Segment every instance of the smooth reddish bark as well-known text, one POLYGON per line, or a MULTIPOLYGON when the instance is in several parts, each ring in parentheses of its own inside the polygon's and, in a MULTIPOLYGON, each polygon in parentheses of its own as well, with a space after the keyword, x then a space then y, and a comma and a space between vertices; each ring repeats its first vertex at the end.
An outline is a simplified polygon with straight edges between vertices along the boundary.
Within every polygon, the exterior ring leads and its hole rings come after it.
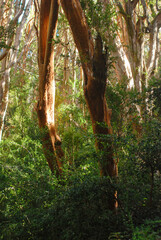
POLYGON ((39 100, 37 108, 39 123, 40 128, 43 129, 43 146, 45 155, 50 168, 53 173, 55 168, 57 176, 61 174, 62 170, 62 165, 60 159, 63 155, 63 152, 61 148, 61 141, 59 136, 57 135, 55 127, 54 111, 55 105, 55 91, 54 68, 54 48, 52 40, 54 39, 56 33, 58 17, 59 1, 57 0, 41 0, 40 20, 40 24, 39 47, 39 100))
POLYGON ((94 42, 89 28, 87 24, 85 16, 80 4, 79 0, 61 0, 62 7, 69 22, 73 35, 74 40, 78 49, 84 73, 84 92, 86 101, 89 109, 93 127, 93 131, 96 137, 96 146, 98 150, 101 150, 102 154, 102 158, 100 161, 101 175, 108 176, 117 176, 117 168, 115 163, 113 154, 112 141, 109 136, 112 134, 112 130, 110 122, 110 112, 107 107, 105 96, 106 82, 107 74, 106 76, 107 68, 107 54, 103 50, 103 45, 102 40, 99 34, 98 34, 94 47, 94 42))

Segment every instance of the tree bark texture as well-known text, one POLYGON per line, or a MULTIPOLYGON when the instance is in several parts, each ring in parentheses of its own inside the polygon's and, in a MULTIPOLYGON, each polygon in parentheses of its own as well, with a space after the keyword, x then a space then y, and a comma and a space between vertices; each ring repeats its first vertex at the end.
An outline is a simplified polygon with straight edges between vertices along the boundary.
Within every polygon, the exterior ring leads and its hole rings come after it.
POLYGON ((106 176, 116 176, 117 174, 116 164, 115 163, 113 153, 111 136, 112 132, 110 121, 110 111, 108 110, 105 95, 107 73, 107 54, 103 50, 103 45, 101 37, 98 33, 95 43, 95 45, 89 28, 87 24, 85 16, 80 4, 79 0, 61 0, 62 7, 69 22, 73 35, 74 40, 78 49, 84 73, 84 92, 87 105, 90 112, 92 123, 93 129, 96 139, 96 148, 102 152, 102 159, 99 160, 100 164, 101 171, 101 175, 106 176))
POLYGON ((40 128, 43 130, 43 146, 45 155, 49 166, 52 172, 56 171, 57 176, 61 174, 62 170, 61 168, 62 166, 60 159, 63 155, 63 152, 61 148, 61 141, 59 136, 57 135, 55 127, 54 109, 55 105, 55 91, 54 68, 54 46, 52 42, 54 38, 56 33, 58 17, 59 1, 57 0, 41 0, 40 19, 40 23, 39 46, 39 101, 37 106, 37 110, 40 128))
POLYGON ((117 18, 117 24, 122 31, 118 30, 115 40, 116 51, 115 56, 119 57, 116 65, 117 75, 121 77, 122 76, 126 76, 129 81, 128 88, 136 88, 138 92, 142 92, 142 89, 146 86, 147 88, 149 79, 153 74, 157 65, 159 53, 159 29, 161 26, 161 11, 159 10, 153 13, 152 13, 149 5, 143 0, 141 0, 141 3, 137 0, 132 1, 130 0, 126 1, 116 1, 118 15, 117 18), (147 52, 145 55, 145 44, 149 44, 149 52, 147 58, 147 52), (141 7, 137 8, 137 4, 141 4, 143 9, 143 12, 140 11, 141 7), (149 16, 150 14, 154 16, 150 23, 149 16))

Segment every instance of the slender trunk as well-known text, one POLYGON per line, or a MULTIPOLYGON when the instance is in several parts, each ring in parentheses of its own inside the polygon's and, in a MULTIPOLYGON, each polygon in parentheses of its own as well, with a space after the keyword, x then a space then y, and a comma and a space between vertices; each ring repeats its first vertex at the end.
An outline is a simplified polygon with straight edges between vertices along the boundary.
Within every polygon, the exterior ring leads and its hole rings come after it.
MULTIPOLYGON (((23 27, 27 19, 28 13, 29 15, 29 11, 31 4, 31 0, 29 0, 27 4, 26 9, 23 14, 22 17, 21 22, 17 28, 16 29, 14 37, 12 40, 13 40, 13 49, 8 49, 7 51, 4 55, 2 59, 2 66, 1 68, 2 72, 0 82, 0 142, 2 139, 2 134, 4 126, 5 118, 7 110, 8 104, 9 91, 10 75, 10 71, 12 66, 16 65, 17 61, 17 57, 19 52, 20 39, 21 41, 23 27)), ((10 16, 8 18, 8 25, 10 22, 10 25, 12 21, 16 21, 15 24, 17 23, 17 17, 21 15, 20 13, 19 11, 19 13, 15 9, 15 17, 16 19, 11 21, 10 16), (20 14, 20 15, 16 15, 19 14, 20 14)), ((26 2, 24 1, 23 1, 24 3, 26 2)), ((24 51, 20 52, 23 53, 23 52, 24 51)), ((1 56, 0 58, 1 60, 1 56)))
POLYGON ((9 93, 10 74, 10 69, 7 69, 7 57, 5 57, 2 61, 2 72, 3 70, 2 76, 0 80, 0 141, 2 140, 2 136, 4 125, 4 123, 6 115, 8 105, 9 93))
POLYGON ((64 77, 63 81, 64 83, 64 87, 67 83, 69 78, 69 60, 68 53, 69 55, 68 50, 68 29, 64 29, 65 39, 65 44, 64 42, 65 46, 65 50, 64 63, 64 77))
POLYGON ((159 42, 159 30, 158 23, 156 22, 154 22, 151 28, 150 38, 149 55, 147 66, 147 73, 146 86, 148 86, 148 80, 153 73, 155 69, 155 67, 157 63, 158 58, 159 42))
POLYGON ((153 167, 151 167, 150 180, 151 181, 150 188, 149 201, 149 205, 152 206, 153 196, 154 182, 154 171, 153 167))
POLYGON ((76 50, 77 51, 75 47, 74 50, 72 57, 72 71, 73 85, 73 90, 72 88, 74 97, 73 99, 73 103, 75 101, 76 87, 76 79, 77 81, 76 77, 76 73, 75 69, 76 63, 75 63, 77 55, 76 52, 77 54, 76 50))
MULTIPOLYGON (((126 75, 129 80, 129 87, 135 88, 138 92, 142 92, 143 88, 148 86, 148 81, 152 75, 153 75, 157 65, 159 52, 159 28, 161 28, 161 11, 155 9, 156 12, 149 8, 149 4, 146 4, 144 0, 139 3, 139 0, 129 1, 130 0, 122 2, 123 1, 117 1, 116 3, 119 13, 117 17, 117 23, 121 31, 119 29, 115 40, 116 46, 117 54, 121 60, 126 69, 122 75, 126 75), (145 43, 149 50, 148 55, 144 54, 145 48, 145 43), (151 13, 151 17, 147 14, 151 13), (139 5, 141 3, 141 9, 139 5)), ((117 61, 116 66, 117 72, 119 68, 120 61, 117 61)), ((121 76, 121 74, 118 75, 121 76)))
POLYGON ((55 168, 57 176, 61 174, 62 170, 62 164, 60 159, 63 155, 63 152, 61 148, 61 141, 59 136, 57 135, 55 127, 55 118, 54 114, 55 102, 55 91, 54 68, 54 47, 52 41, 54 39, 56 32, 58 16, 59 2, 58 0, 41 0, 40 21, 40 25, 39 48, 39 100, 37 108, 39 123, 40 128, 44 131, 43 142, 44 153, 51 171, 54 172, 54 168, 55 168))

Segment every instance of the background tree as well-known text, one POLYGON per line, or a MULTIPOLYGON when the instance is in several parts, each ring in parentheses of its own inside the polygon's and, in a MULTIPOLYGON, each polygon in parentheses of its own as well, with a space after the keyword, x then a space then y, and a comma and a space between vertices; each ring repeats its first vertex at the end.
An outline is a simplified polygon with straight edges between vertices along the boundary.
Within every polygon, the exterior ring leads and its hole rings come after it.
MULTIPOLYGON (((36 17, 33 13, 33 4, 30 10, 29 17, 23 28, 16 64, 10 68, 10 94, 2 140, 0 144, 0 239, 53 239, 58 240, 111 239, 130 239, 134 240, 145 239, 153 240, 161 238, 161 178, 160 174, 161 142, 161 104, 160 61, 158 62, 157 73, 148 79, 149 86, 140 93, 134 89, 127 88, 128 79, 120 79, 116 77, 113 65, 118 63, 119 57, 114 58, 115 41, 119 32, 117 25, 117 15, 115 9, 116 5, 109 5, 107 1, 81 0, 81 6, 86 17, 84 24, 88 23, 88 30, 87 37, 90 31, 95 46, 99 35, 103 43, 103 54, 107 53, 104 46, 108 46, 108 77, 106 81, 105 99, 112 110, 112 114, 110 122, 112 126, 112 147, 114 158, 119 160, 118 165, 119 171, 117 181, 107 176, 100 177, 100 169, 98 165, 98 160, 105 159, 101 150, 95 149, 95 138, 83 91, 83 79, 81 60, 87 66, 94 68, 95 64, 91 65, 92 59, 88 62, 79 58, 79 53, 73 40, 73 33, 60 5, 58 14, 59 22, 52 45, 54 49, 55 99, 55 126, 62 139, 62 147, 64 154, 62 158, 63 164, 63 174, 62 178, 57 178, 58 174, 51 174, 41 145, 45 146, 45 138, 49 132, 48 126, 43 126, 40 131, 37 121, 36 104, 40 95, 38 86, 39 80, 39 70, 37 60, 37 36, 40 36, 38 24, 39 2, 35 0, 36 17), (142 101, 145 105, 145 97, 149 112, 145 111, 144 117, 140 120, 135 104, 142 106, 142 101), (115 193, 116 188, 118 192, 117 198, 119 205, 116 215, 111 209, 111 198, 115 193), (34 27, 36 31, 29 31, 34 27), (141 131, 135 128, 139 126, 141 131)), ((101 142, 105 143, 103 149, 108 141, 106 134, 101 134, 101 142)), ((142 12, 142 4, 139 3, 136 10, 142 12)), ((57 158, 53 156, 53 165, 57 165, 57 158)), ((67 4, 71 1, 62 1, 67 4)))
POLYGON ((20 53, 19 47, 22 36, 23 29, 27 20, 29 12, 31 5, 31 1, 28 1, 27 5, 25 7, 26 1, 20 2, 15 3, 7 1, 1 5, 1 34, 0 32, 1 38, 0 36, 1 42, 0 41, 1 52, 0 57, 1 63, 0 96, 0 140, 1 142, 5 118, 8 104, 9 96, 10 73, 11 69, 20 59, 22 55, 24 50, 31 40, 32 36, 33 28, 29 29, 28 35, 26 38, 26 42, 20 53), (20 16, 21 18, 21 22, 19 22, 20 20, 20 16))
POLYGON ((159 58, 160 46, 159 33, 159 29, 161 26, 161 12, 157 3, 142 0, 142 1, 135 0, 137 1, 116 1, 116 11, 118 14, 116 20, 118 27, 118 32, 116 36, 115 41, 116 50, 115 55, 117 58, 116 64, 115 62, 117 76, 120 82, 122 78, 127 78, 128 88, 136 88, 137 91, 140 92, 146 87, 148 86, 148 81, 151 76, 157 71, 157 67, 159 58))

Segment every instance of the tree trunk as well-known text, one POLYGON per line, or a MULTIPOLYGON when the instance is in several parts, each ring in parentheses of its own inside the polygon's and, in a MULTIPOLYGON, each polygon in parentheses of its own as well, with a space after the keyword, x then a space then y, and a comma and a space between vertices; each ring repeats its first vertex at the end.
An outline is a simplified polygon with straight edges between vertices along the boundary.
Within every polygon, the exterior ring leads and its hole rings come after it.
POLYGON ((116 51, 115 55, 119 56, 119 60, 115 63, 118 76, 126 76, 129 81, 128 87, 137 89, 138 92, 142 92, 143 87, 148 86, 148 79, 152 76, 157 65, 159 52, 159 29, 161 26, 161 11, 156 9, 155 13, 150 12, 152 11, 149 5, 144 0, 140 1, 144 12, 140 12, 140 5, 138 9, 137 6, 139 4, 139 0, 133 0, 135 1, 126 0, 123 4, 121 0, 116 2, 118 15, 117 18, 117 23, 119 27, 115 41, 116 51), (145 43, 148 49, 149 47, 148 58, 146 53, 145 55, 145 43), (148 14, 151 14, 151 18, 149 18, 148 14), (149 20, 149 19, 151 19, 151 24, 149 20), (118 75, 118 70, 120 71, 118 75))
POLYGON ((8 105, 9 91, 10 75, 10 69, 7 69, 7 55, 2 61, 2 73, 0 81, 0 141, 2 140, 2 136, 4 125, 5 118, 7 110, 8 105))
POLYGON ((52 41, 55 37, 57 25, 59 4, 58 0, 41 0, 40 20, 40 24, 39 45, 39 100, 37 108, 39 123, 40 128, 44 131, 43 138, 43 145, 45 156, 47 160, 49 167, 53 173, 55 167, 57 177, 61 174, 62 170, 62 164, 60 159, 63 155, 63 152, 61 148, 61 141, 59 136, 57 135, 55 127, 54 109, 55 105, 55 91, 54 68, 54 47, 52 41))
POLYGON ((94 45, 90 30, 86 22, 86 20, 79 1, 77 0, 73 0, 69 1, 65 0, 61 0, 62 7, 68 20, 73 34, 74 40, 78 49, 84 73, 84 92, 86 101, 89 109, 92 122, 93 129, 96 139, 96 148, 102 152, 102 157, 99 161, 100 163, 101 175, 106 176, 117 176, 117 172, 113 154, 111 134, 112 134, 112 130, 110 122, 110 112, 107 108, 106 100, 105 98, 107 63, 106 55, 103 51, 103 47, 102 40, 98 33, 94 49, 94 45))
POLYGON ((68 40, 69 42, 68 37, 68 28, 66 28, 65 30, 64 28, 64 33, 65 37, 64 41, 65 47, 65 51, 64 56, 65 54, 64 59, 64 76, 63 83, 64 81, 64 86, 67 85, 69 77, 69 58, 68 53, 69 55, 68 50, 68 40))
POLYGON ((11 2, 9 5, 9 8, 8 6, 5 2, 1 5, 2 11, 6 14, 2 15, 1 11, 0 14, 1 26, 3 26, 5 30, 4 34, 2 35, 8 35, 8 39, 6 39, 6 46, 8 47, 1 48, 0 55, 0 61, 5 57, 6 57, 8 53, 13 42, 14 36, 14 31, 13 31, 16 26, 18 22, 19 18, 26 10, 24 11, 25 6, 26 2, 26 0, 23 0, 19 6, 19 4, 15 4, 15 2, 11 2), (13 10, 14 8, 14 12, 13 14, 13 10), (7 18, 6 16, 7 14, 7 18))
MULTIPOLYGON (((15 33, 16 34, 12 36, 12 39, 13 49, 8 49, 1 52, 2 56, 1 54, 0 60, 2 60, 2 64, 1 69, 2 72, 0 82, 0 141, 2 140, 2 136, 7 109, 8 105, 9 91, 10 75, 11 67, 12 67, 17 64, 18 59, 17 59, 19 51, 20 39, 21 41, 23 27, 26 22, 31 4, 31 0, 29 0, 26 6, 26 10, 24 11, 23 15, 21 15, 24 7, 24 3, 22 7, 23 7, 19 13, 19 10, 17 10, 15 5, 15 17, 11 22, 10 17, 10 15, 8 15, 8 20, 6 17, 6 21, 11 24, 16 24, 18 19, 18 17, 22 16, 21 21, 21 22, 16 29, 15 33)), ((31 37, 31 33, 29 37, 26 41, 26 45, 31 37)), ((20 57, 22 56, 23 50, 21 51, 20 57)), ((29 32, 32 33, 32 30, 29 32)), ((7 45, 7 41, 6 39, 6 43, 7 45)))

